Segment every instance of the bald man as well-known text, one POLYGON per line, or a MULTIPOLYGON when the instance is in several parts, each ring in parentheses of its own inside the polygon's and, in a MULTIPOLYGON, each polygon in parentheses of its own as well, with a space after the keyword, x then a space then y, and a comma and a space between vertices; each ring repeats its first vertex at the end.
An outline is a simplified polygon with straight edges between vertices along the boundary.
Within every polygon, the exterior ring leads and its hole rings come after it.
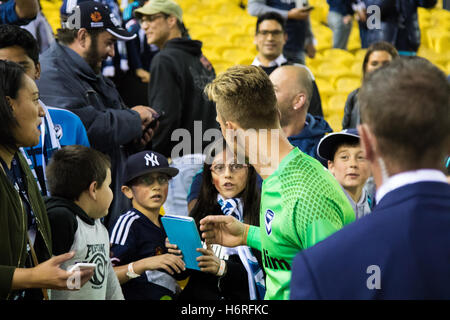
POLYGON ((300 150, 317 159, 323 163, 321 158, 317 154, 317 146, 321 138, 327 133, 333 132, 328 123, 322 117, 310 115, 308 112, 313 92, 313 80, 310 74, 306 68, 299 65, 287 65, 281 66, 274 70, 269 76, 274 86, 277 100, 277 104, 281 114, 281 118, 280 123, 284 132, 292 145, 297 146, 300 150))

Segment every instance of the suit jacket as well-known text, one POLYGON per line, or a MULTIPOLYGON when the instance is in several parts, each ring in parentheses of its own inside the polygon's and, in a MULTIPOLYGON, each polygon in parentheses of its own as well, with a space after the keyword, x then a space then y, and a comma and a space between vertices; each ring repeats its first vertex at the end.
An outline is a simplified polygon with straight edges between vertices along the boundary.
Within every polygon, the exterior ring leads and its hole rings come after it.
POLYGON ((450 299, 450 185, 438 182, 418 182, 401 187, 385 195, 371 214, 345 227, 317 245, 298 254, 293 263, 291 287, 291 299, 450 299))

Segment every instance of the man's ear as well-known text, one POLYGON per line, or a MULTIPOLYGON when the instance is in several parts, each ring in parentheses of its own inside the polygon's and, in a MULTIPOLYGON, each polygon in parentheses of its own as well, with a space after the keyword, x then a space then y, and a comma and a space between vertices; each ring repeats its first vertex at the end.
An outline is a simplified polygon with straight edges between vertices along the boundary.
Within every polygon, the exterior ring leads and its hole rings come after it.
POLYGON ((293 100, 292 105, 294 110, 298 110, 302 108, 305 105, 306 101, 306 95, 303 93, 299 93, 297 94, 296 94, 293 100))
POLYGON ((122 193, 129 199, 133 199, 133 194, 132 190, 129 186, 123 185, 121 188, 122 193))
POLYGON ((82 28, 78 31, 77 36, 77 38, 76 38, 79 44, 83 49, 87 49, 89 45, 90 42, 88 38, 90 37, 86 28, 82 28))
POLYGON ((364 153, 365 158, 370 162, 374 162, 376 158, 377 151, 376 140, 368 125, 366 124, 362 124, 357 127, 360 137, 360 141, 361 147, 364 153))
POLYGON ((89 194, 89 195, 93 200, 97 200, 97 181, 93 181, 89 186, 88 190, 89 194))
POLYGON ((172 28, 177 25, 177 18, 174 16, 169 16, 167 19, 168 23, 170 28, 172 28))
POLYGON ((241 128, 236 122, 232 121, 225 121, 225 125, 226 129, 229 129, 236 130, 241 128))

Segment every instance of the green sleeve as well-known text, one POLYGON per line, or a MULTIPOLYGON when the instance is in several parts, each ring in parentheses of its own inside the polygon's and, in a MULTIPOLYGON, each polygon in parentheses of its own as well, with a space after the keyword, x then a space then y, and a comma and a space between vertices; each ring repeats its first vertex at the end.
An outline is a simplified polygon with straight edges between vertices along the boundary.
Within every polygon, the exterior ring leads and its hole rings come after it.
POLYGON ((247 245, 250 247, 261 251, 261 242, 260 231, 260 227, 252 226, 250 226, 249 229, 247 236, 247 245))
POLYGON ((302 249, 308 248, 323 240, 343 227, 343 223, 339 213, 341 209, 333 202, 324 197, 317 200, 313 205, 303 199, 298 200, 293 211, 293 219, 296 230, 296 238, 300 240, 300 245, 302 249))
POLYGON ((12 266, 6 266, 2 265, 1 267, 0 265, 0 300, 5 300, 10 292, 11 290, 12 283, 13 277, 16 267, 12 266))
POLYGON ((310 247, 316 244, 342 228, 342 226, 338 227, 327 220, 317 220, 309 224, 306 229, 305 244, 305 249, 310 247))

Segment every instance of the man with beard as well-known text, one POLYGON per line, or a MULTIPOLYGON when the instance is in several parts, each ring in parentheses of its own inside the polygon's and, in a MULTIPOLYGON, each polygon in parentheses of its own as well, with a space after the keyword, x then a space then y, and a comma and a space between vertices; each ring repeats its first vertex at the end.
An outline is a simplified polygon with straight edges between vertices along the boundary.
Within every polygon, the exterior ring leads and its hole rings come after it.
MULTIPOLYGON (((152 149, 171 159, 171 167, 175 167, 181 172, 169 182, 169 196, 164 205, 165 212, 173 214, 188 215, 186 196, 193 177, 203 165, 204 157, 202 153, 204 149, 209 143, 208 138, 202 139, 206 132, 210 129, 218 129, 214 104, 206 98, 203 91, 206 85, 214 79, 215 71, 201 50, 202 45, 201 41, 189 39, 183 20, 182 8, 175 2, 170 0, 151 0, 142 7, 135 10, 135 14, 139 21, 141 28, 145 32, 148 44, 155 44, 161 50, 152 60, 150 67, 151 77, 148 88, 148 98, 149 104, 162 114, 160 128, 152 142, 152 149)), ((210 134, 219 130, 210 130, 210 134)))
POLYGON ((128 155, 141 146, 146 145, 153 135, 153 129, 147 127, 152 122, 155 111, 148 107, 140 105, 130 109, 126 107, 113 83, 101 74, 102 61, 109 57, 114 56, 114 45, 117 39, 124 40, 129 40, 135 37, 122 28, 108 7, 93 1, 85 1, 78 4, 58 31, 57 39, 47 51, 42 55, 41 64, 42 68, 41 79, 37 82, 41 95, 42 100, 48 105, 61 107, 70 110, 80 117, 87 130, 88 136, 92 147, 106 154, 111 158, 112 166, 112 188, 114 192, 114 199, 111 205, 108 223, 113 220, 122 212, 129 208, 129 202, 120 192, 122 167, 128 155))

